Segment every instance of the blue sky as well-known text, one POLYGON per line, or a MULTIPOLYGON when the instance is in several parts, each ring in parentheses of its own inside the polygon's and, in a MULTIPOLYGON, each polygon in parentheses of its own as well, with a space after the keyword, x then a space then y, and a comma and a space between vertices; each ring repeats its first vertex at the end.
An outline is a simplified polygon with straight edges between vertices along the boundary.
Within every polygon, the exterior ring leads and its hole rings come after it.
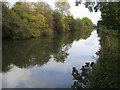
MULTIPOLYGON (((97 22, 100 18, 101 16, 101 12, 100 11, 96 12, 88 12, 90 11, 86 8, 85 8, 83 4, 79 5, 80 6, 75 6, 75 1, 77 0, 67 0, 69 3, 71 7, 69 11, 71 12, 74 17, 74 18, 78 18, 82 19, 83 17, 87 17, 91 19, 94 24, 97 24, 97 22)), ((54 9, 55 6, 54 3, 56 0, 12 0, 12 1, 8 0, 7 1, 9 2, 10 1, 11 4, 12 2, 12 4, 18 1, 22 1, 35 2, 41 1, 42 3, 42 1, 46 2, 54 9)))

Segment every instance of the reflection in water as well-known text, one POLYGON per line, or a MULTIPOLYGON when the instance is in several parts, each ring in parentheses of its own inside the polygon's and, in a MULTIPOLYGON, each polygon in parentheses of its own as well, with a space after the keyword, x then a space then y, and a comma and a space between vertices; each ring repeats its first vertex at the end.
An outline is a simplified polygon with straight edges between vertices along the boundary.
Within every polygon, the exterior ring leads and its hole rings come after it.
POLYGON ((82 88, 86 88, 88 83, 91 76, 89 75, 91 75, 94 63, 94 62, 89 63, 88 61, 87 63, 84 63, 87 65, 81 67, 83 68, 79 69, 81 70, 80 74, 78 71, 74 66, 73 68, 72 75, 74 80, 75 80, 72 86, 72 88, 78 88, 76 89, 82 88))
POLYGON ((120 52, 119 54, 118 36, 118 32, 114 33, 111 31, 109 31, 109 33, 104 30, 103 31, 99 31, 98 33, 101 39, 100 38, 101 43, 100 41, 101 46, 101 50, 96 53, 99 54, 99 57, 96 63, 93 66, 93 63, 89 64, 91 63, 86 63, 86 65, 81 68, 79 72, 74 66, 72 73, 74 81, 75 80, 72 86, 72 88, 120 88, 119 81, 119 67, 118 63, 120 52))
POLYGON ((89 87, 100 88, 120 88, 119 81, 119 66, 118 64, 120 52, 119 54, 118 36, 118 35, 117 31, 116 33, 113 33, 114 31, 113 32, 111 31, 106 32, 104 29, 103 31, 99 31, 98 33, 101 39, 101 43, 100 41, 101 46, 101 50, 99 54, 99 60, 98 58, 97 62, 94 67, 93 70, 94 71, 90 80, 89 87))
POLYGON ((78 68, 82 66, 86 61, 95 61, 95 54, 98 50, 100 46, 99 45, 99 37, 98 39, 96 29, 95 31, 86 33, 82 33, 78 32, 61 34, 62 35, 55 36, 48 38, 39 38, 30 40, 14 41, 3 41, 3 67, 2 65, 3 76, 2 81, 3 79, 3 88, 15 88, 15 87, 19 88, 23 87, 32 88, 47 88, 71 87, 71 86, 73 82, 71 73, 72 71, 72 67, 76 67, 78 68))

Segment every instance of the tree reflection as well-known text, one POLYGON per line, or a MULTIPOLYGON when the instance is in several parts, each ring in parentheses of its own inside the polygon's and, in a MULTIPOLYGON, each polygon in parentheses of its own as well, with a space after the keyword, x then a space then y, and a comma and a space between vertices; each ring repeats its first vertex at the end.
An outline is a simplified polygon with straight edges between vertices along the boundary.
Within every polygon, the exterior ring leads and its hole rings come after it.
POLYGON ((103 31, 99 31, 98 34, 100 36, 101 40, 100 45, 101 43, 101 50, 99 54, 99 58, 94 66, 92 75, 90 79, 90 81, 88 87, 95 88, 120 88, 119 83, 119 64, 118 66, 119 61, 119 57, 120 53, 119 54, 119 50, 118 46, 119 48, 118 41, 119 43, 118 38, 118 34, 117 32, 109 31, 109 32, 105 30, 103 31))
POLYGON ((42 66, 42 65, 47 63, 51 58, 57 62, 61 62, 64 63, 64 62, 68 56, 69 55, 67 51, 68 51, 71 46, 71 43, 72 45, 73 41, 78 40, 85 37, 89 37, 92 30, 90 30, 88 31, 83 33, 82 31, 78 31, 69 33, 62 33, 58 35, 56 34, 52 36, 46 37, 42 37, 34 39, 28 40, 10 41, 3 40, 2 55, 3 58, 1 59, 3 60, 2 65, 2 71, 5 72, 6 72, 12 68, 11 64, 12 65, 14 65, 20 68, 27 68, 32 67, 37 65, 38 66, 42 66), (53 57, 51 57, 52 55, 53 57))
POLYGON ((75 80, 72 86, 72 88, 78 88, 76 89, 83 88, 87 87, 88 82, 90 78, 90 74, 91 75, 94 63, 94 62, 89 63, 91 62, 89 62, 84 65, 86 66, 82 66, 81 70, 80 68, 80 74, 78 71, 74 66, 73 68, 72 75, 74 80, 75 80))
POLYGON ((85 63, 87 64, 81 68, 81 72, 79 74, 78 69, 77 71, 75 67, 74 67, 72 72, 73 78, 75 81, 72 86, 72 88, 120 88, 119 81, 119 77, 120 73, 119 68, 119 62, 120 56, 119 43, 120 43, 118 39, 119 34, 118 33, 118 32, 109 31, 109 33, 107 30, 99 31, 98 29, 98 34, 100 37, 101 50, 96 53, 97 55, 98 53, 99 57, 95 64, 93 66, 89 63, 85 63))
POLYGON ((67 51, 69 50, 67 49, 71 46, 67 46, 65 47, 61 49, 60 49, 58 53, 54 55, 54 59, 56 62, 60 62, 64 63, 64 62, 68 55, 69 55, 67 51))

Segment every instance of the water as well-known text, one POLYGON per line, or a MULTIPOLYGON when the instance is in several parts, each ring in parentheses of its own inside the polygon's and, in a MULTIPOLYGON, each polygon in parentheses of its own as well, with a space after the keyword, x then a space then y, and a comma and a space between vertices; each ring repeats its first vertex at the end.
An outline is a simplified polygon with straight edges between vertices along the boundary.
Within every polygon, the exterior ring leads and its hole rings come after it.
POLYGON ((2 83, 2 87, 5 88, 70 88, 73 83, 72 70, 73 66, 79 69, 86 63, 84 62, 91 62, 96 61, 97 57, 95 53, 100 49, 100 44, 98 35, 96 30, 93 31, 82 35, 79 33, 65 34, 55 37, 48 38, 44 38, 38 39, 40 38, 30 40, 14 41, 3 41, 3 58, 2 83))

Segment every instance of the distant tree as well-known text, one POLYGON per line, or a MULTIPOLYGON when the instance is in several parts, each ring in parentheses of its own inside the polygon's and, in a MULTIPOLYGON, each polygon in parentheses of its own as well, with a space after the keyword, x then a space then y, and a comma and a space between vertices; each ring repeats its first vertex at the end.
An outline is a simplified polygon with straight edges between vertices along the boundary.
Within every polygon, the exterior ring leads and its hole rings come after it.
POLYGON ((82 20, 85 25, 83 26, 87 26, 89 28, 93 27, 93 23, 92 22, 88 17, 84 17, 82 20))
POLYGON ((55 9, 63 15, 69 14, 69 11, 68 11, 70 8, 70 6, 68 2, 67 1, 67 0, 62 1, 64 0, 57 0, 55 3, 55 9))

